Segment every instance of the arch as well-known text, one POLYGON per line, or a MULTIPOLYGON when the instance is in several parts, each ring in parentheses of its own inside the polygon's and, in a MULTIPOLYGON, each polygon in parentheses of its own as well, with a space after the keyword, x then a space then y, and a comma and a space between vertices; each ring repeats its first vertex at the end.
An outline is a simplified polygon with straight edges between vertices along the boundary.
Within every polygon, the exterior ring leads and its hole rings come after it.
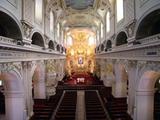
POLYGON ((156 80, 155 87, 156 89, 157 87, 159 91, 160 89, 160 77, 156 80))
POLYGON ((23 86, 22 77, 20 73, 19 73, 17 69, 14 68, 14 69, 10 71, 2 72, 0 75, 0 79, 4 80, 4 83, 5 91, 14 91, 23 92, 23 88, 22 84, 23 86))
POLYGON ((32 44, 42 47, 44 47, 44 40, 42 35, 38 32, 34 32, 31 38, 32 42, 32 44))
POLYGON ((50 40, 48 44, 48 48, 55 50, 54 49, 54 44, 52 40, 50 40))
POLYGON ((37 65, 36 63, 32 69, 32 73, 34 73, 30 75, 32 75, 33 88, 33 92, 32 90, 33 94, 33 98, 44 99, 46 98, 45 89, 45 67, 44 62, 38 62, 37 65))
POLYGON ((111 48, 112 48, 112 44, 111 40, 108 40, 106 43, 105 47, 105 51, 106 51, 111 48))
POLYGON ((101 53, 104 49, 104 45, 102 44, 101 43, 100 47, 101 53))
POLYGON ((22 33, 21 29, 19 25, 15 19, 11 17, 11 16, 6 13, 2 11, 1 10, 0 8, 0 18, 4 18, 2 19, 0 19, 0 36, 2 36, 18 40, 21 40, 22 42, 23 36, 22 38, 22 33))
POLYGON ((21 75, 17 69, 15 68, 13 68, 13 69, 9 71, 5 71, 1 72, 0 77, 3 81, 4 79, 4 83, 5 99, 5 112, 6 110, 5 115, 7 120, 22 120, 24 117, 25 104, 24 101, 25 101, 24 96, 24 86, 21 75), (15 111, 16 106, 18 109, 15 111))
POLYGON ((160 106, 159 102, 160 100, 160 76, 156 81, 155 85, 155 89, 154 100, 154 120, 159 120, 160 116, 160 108, 159 110, 160 106))
POLYGON ((97 51, 98 54, 99 52, 99 44, 96 49, 97 51))
POLYGON ((145 72, 144 72, 139 82, 137 90, 140 91, 153 91, 155 87, 156 80, 160 77, 160 72, 152 71, 147 71, 145 72))
POLYGON ((57 51, 60 51, 60 46, 59 43, 56 47, 57 51))
POLYGON ((116 46, 121 46, 119 45, 127 44, 127 34, 123 31, 119 33, 116 38, 116 46))
POLYGON ((160 7, 159 9, 157 9, 149 13, 144 17, 143 18, 139 23, 137 28, 136 35, 136 39, 140 39, 145 38, 150 36, 155 35, 159 33, 160 33, 160 13, 159 15, 160 11, 160 7))
POLYGON ((128 89, 127 91, 128 87, 127 89, 128 76, 128 72, 127 74, 126 69, 123 63, 119 62, 118 62, 114 65, 114 69, 113 71, 115 72, 113 72, 115 76, 115 79, 112 90, 113 90, 113 95, 116 97, 127 97, 128 89))
POLYGON ((154 108, 154 96, 155 88, 154 90, 156 81, 160 76, 160 72, 155 71, 151 70, 149 70, 143 73, 141 78, 140 79, 136 93, 136 116, 138 120, 141 119, 150 120, 154 118, 153 112, 154 108), (144 110, 143 111, 143 112, 140 111, 144 110))

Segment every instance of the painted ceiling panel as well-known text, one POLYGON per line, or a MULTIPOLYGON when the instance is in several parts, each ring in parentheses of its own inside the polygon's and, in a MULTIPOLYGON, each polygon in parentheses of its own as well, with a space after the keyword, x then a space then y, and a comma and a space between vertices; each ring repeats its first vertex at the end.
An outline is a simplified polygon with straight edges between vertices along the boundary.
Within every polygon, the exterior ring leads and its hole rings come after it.
POLYGON ((87 9, 89 7, 93 7, 94 5, 94 1, 96 0, 64 0, 67 7, 71 7, 73 9, 80 10, 87 9))

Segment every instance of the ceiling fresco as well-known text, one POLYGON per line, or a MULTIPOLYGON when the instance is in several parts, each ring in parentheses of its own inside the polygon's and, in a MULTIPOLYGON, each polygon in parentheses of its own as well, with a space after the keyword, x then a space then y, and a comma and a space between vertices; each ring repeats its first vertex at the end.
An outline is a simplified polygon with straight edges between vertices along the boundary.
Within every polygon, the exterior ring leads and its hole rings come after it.
POLYGON ((81 10, 87 9, 89 7, 93 7, 94 5, 95 0, 64 0, 66 5, 66 7, 71 7, 72 9, 81 10))
POLYGON ((111 6, 111 2, 113 2, 113 0, 47 0, 48 2, 48 6, 49 6, 48 10, 50 10, 51 7, 52 9, 56 15, 56 24, 60 23, 62 28, 62 29, 66 27, 72 28, 76 28, 81 26, 82 27, 94 28, 98 29, 100 28, 100 24, 104 22, 105 21, 105 17, 107 10, 112 10, 111 6))

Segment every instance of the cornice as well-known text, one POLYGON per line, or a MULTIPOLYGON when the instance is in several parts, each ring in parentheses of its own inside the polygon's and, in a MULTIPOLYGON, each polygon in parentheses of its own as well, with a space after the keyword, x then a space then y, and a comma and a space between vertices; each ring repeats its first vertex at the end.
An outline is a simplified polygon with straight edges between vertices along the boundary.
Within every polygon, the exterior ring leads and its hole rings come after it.
POLYGON ((38 52, 40 53, 36 52, 32 51, 33 52, 29 51, 25 51, 9 50, 0 50, 0 63, 16 62, 25 61, 31 61, 42 60, 57 59, 65 59, 65 55, 59 54, 49 53, 47 54, 43 52, 38 52))
POLYGON ((125 46, 116 48, 117 47, 113 48, 112 47, 112 51, 109 51, 101 53, 96 55, 96 58, 106 59, 110 58, 111 59, 121 59, 136 60, 153 61, 160 61, 160 41, 154 41, 149 43, 129 46, 125 46))

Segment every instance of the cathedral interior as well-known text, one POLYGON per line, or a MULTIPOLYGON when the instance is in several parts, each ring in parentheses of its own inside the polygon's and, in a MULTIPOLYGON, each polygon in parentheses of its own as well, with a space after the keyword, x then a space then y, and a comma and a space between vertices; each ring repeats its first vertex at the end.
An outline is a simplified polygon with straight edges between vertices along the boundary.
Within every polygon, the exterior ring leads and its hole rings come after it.
POLYGON ((0 120, 160 120, 160 0, 0 0, 0 120))

